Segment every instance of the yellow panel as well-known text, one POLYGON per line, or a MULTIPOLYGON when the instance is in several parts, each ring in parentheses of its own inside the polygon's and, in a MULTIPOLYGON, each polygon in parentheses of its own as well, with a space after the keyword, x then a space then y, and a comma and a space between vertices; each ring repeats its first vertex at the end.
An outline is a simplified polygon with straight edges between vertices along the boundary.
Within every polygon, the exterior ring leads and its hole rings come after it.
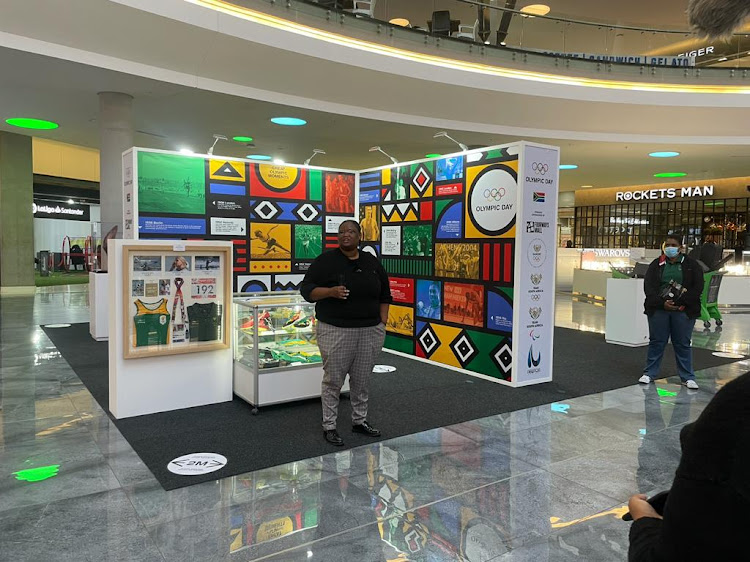
POLYGON ((381 179, 381 184, 384 185, 389 185, 391 182, 391 169, 390 168, 382 170, 381 179))
POLYGON ((251 243, 250 256, 253 259, 291 259, 291 224, 251 222, 250 225, 250 239, 251 243))
POLYGON ((250 263, 250 271, 256 273, 282 273, 291 272, 291 262, 275 261, 260 261, 252 260, 250 263))
POLYGON ((33 172, 36 174, 98 182, 100 178, 99 161, 99 150, 33 137, 32 142, 33 172))
MULTIPOLYGON (((500 235, 493 236, 482 233, 475 227, 469 215, 470 209, 469 195, 472 185, 480 173, 487 168, 496 165, 496 163, 468 167, 466 171, 466 178, 464 198, 464 206, 465 238, 511 238, 515 237, 515 226, 511 227, 508 231, 500 235)), ((502 165, 512 169, 517 173, 518 169, 518 160, 502 162, 502 165)))
POLYGON ((457 337, 461 330, 456 328, 435 324, 430 324, 441 344, 430 357, 430 360, 435 361, 440 363, 457 367, 461 367, 461 365, 450 347, 450 343, 457 337))
POLYGON ((414 312, 412 308, 403 306, 391 305, 389 309, 387 326, 386 327, 388 331, 400 334, 411 336, 413 335, 414 327, 414 312))
POLYGON ((209 163, 210 180, 221 181, 243 182, 246 180, 245 163, 236 161, 229 161, 220 159, 216 160, 212 159, 209 163))
POLYGON ((413 208, 410 208, 406 215, 404 219, 405 222, 414 222, 419 220, 413 208))
POLYGON ((280 190, 284 190, 289 188, 296 184, 300 176, 300 170, 292 167, 268 164, 262 164, 258 166, 259 174, 263 181, 269 186, 274 189, 280 190))

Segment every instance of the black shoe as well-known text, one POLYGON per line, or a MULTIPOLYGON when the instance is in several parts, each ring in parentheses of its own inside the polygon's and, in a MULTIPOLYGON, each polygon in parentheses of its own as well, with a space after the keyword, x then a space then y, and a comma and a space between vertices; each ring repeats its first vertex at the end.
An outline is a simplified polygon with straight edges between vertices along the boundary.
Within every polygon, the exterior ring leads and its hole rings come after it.
POLYGON ((377 429, 373 427, 366 421, 361 424, 352 426, 352 432, 364 434, 373 437, 381 436, 381 432, 377 429))
POLYGON ((324 436, 326 441, 336 446, 343 446, 344 442, 336 430, 324 430, 324 436))

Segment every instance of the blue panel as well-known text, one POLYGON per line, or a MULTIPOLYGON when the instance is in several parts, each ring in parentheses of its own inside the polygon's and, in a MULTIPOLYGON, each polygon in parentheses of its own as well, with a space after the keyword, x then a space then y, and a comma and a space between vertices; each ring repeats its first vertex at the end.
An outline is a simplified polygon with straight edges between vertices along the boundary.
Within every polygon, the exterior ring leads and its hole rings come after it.
POLYGON ((457 202, 446 209, 440 218, 437 229, 436 239, 458 239, 462 238, 463 226, 463 202, 457 202))
POLYGON ((298 203, 286 203, 278 201, 275 201, 276 205, 282 210, 281 214, 274 218, 273 220, 298 221, 298 217, 294 214, 294 210, 298 205, 298 203))
POLYGON ((513 306, 509 299, 506 295, 492 291, 488 291, 486 327, 491 330, 512 334, 513 320, 513 306))
POLYGON ((375 203, 380 202, 380 190, 365 191, 361 191, 359 195, 359 200, 360 204, 375 203))
POLYGON ((244 185, 232 185, 226 184, 210 183, 210 193, 214 194, 231 195, 235 195, 242 196, 246 195, 246 190, 244 185))
POLYGON ((184 234, 197 235, 206 233, 206 219, 201 219, 166 217, 141 217, 139 219, 139 235, 160 234, 184 234))

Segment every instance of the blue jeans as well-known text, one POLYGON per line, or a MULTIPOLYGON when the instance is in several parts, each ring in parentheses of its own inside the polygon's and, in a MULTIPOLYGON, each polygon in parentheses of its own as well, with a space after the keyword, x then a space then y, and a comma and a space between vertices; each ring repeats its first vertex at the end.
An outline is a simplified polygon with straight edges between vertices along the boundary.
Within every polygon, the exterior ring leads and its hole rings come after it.
POLYGON ((649 343, 646 366, 643 372, 653 380, 659 377, 658 376, 666 344, 671 339, 673 345, 679 375, 683 382, 695 378, 692 365, 692 357, 691 338, 695 321, 687 316, 685 312, 675 311, 658 310, 648 317, 650 339, 649 343))

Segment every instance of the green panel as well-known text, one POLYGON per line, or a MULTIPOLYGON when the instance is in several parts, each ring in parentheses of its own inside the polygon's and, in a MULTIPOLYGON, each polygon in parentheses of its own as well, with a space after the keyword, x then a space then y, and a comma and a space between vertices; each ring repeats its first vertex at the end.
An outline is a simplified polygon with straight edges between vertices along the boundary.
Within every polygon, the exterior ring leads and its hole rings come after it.
POLYGON ((436 211, 434 217, 435 222, 437 222, 442 213, 444 209, 455 202, 455 200, 449 199, 440 199, 436 201, 436 211))
POLYGON ((322 178, 322 172, 319 170, 309 170, 309 199, 312 201, 322 201, 322 187, 323 183, 322 178))
POLYGON ((503 287, 495 287, 498 291, 503 293, 509 297, 511 303, 512 301, 513 303, 514 292, 513 288, 503 287))
POLYGON ((491 150, 486 153, 486 158, 488 159, 499 158, 504 156, 508 156, 506 152, 505 154, 503 149, 494 149, 496 150, 491 150))
POLYGON ((385 340, 384 346, 389 349, 409 354, 414 356, 414 341, 411 339, 402 338, 394 336, 387 332, 385 340))
POLYGON ((434 159, 430 161, 412 164, 410 169, 412 178, 416 173, 420 167, 424 167, 429 173, 431 177, 434 177, 435 163, 434 159))
POLYGON ((295 258, 300 259, 313 259, 322 253, 322 227, 318 225, 296 225, 294 231, 295 238, 294 242, 295 252, 295 258))
POLYGON ((466 330, 472 341, 480 351, 479 355, 466 366, 468 370, 483 374, 495 378, 509 380, 509 375, 507 376, 500 370, 491 357, 491 353, 500 342, 508 338, 505 336, 480 332, 471 330, 466 330))
POLYGON ((139 212, 160 213, 180 213, 205 215, 206 170, 204 158, 170 154, 144 152, 138 151, 138 204, 139 212))

